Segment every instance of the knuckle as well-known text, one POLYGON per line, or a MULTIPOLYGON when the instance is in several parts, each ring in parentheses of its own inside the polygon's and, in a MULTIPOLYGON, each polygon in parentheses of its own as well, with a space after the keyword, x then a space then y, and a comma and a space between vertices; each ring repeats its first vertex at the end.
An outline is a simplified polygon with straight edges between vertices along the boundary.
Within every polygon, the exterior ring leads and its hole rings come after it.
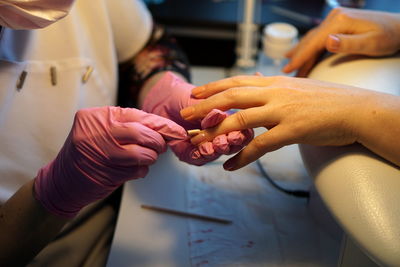
POLYGON ((326 22, 329 21, 335 18, 336 15, 341 12, 341 8, 339 7, 335 7, 337 8, 332 9, 328 14, 326 18, 326 19, 323 20, 322 24, 328 23, 326 22))
POLYGON ((248 128, 246 127, 248 120, 246 112, 241 110, 242 111, 238 111, 235 115, 237 116, 235 116, 237 123, 238 124, 240 128, 248 128))
POLYGON ((287 84, 287 82, 291 82, 290 81, 289 77, 283 76, 274 76, 272 81, 272 84, 277 85, 275 86, 282 85, 280 86, 287 84))
POLYGON ((231 81, 234 83, 232 84, 239 85, 241 84, 244 77, 243 75, 239 75, 237 76, 233 76, 231 79, 231 81))
MULTIPOLYGON (((388 46, 388 42, 389 43, 391 42, 377 41, 371 41, 369 42, 369 46, 368 48, 364 47, 362 47, 367 55, 375 56, 379 56, 385 54, 396 53, 394 52, 398 49, 392 49, 392 47, 388 46)), ((379 39, 384 41, 385 37, 383 37, 379 39)))
POLYGON ((320 31, 321 27, 320 25, 308 31, 303 39, 306 37, 310 38, 310 36, 312 36, 316 34, 320 31))
POLYGON ((348 13, 348 9, 344 7, 335 7, 331 12, 332 16, 335 17, 340 16, 344 14, 348 13))
POLYGON ((216 82, 212 82, 208 83, 204 85, 203 86, 205 91, 208 92, 212 90, 213 90, 216 85, 216 82))
POLYGON ((255 155, 260 155, 264 154, 264 152, 266 145, 264 141, 260 138, 254 138, 251 143, 252 147, 252 151, 253 151, 255 155))
POLYGON ((227 100, 232 101, 234 101, 239 97, 241 89, 239 88, 231 88, 224 92, 226 93, 224 94, 227 99, 227 100))
POLYGON ((337 23, 343 23, 347 22, 350 17, 348 13, 342 10, 335 16, 335 21, 336 19, 337 23))
POLYGON ((336 7, 331 11, 331 15, 332 14, 336 15, 339 14, 343 12, 343 8, 341 7, 336 7))

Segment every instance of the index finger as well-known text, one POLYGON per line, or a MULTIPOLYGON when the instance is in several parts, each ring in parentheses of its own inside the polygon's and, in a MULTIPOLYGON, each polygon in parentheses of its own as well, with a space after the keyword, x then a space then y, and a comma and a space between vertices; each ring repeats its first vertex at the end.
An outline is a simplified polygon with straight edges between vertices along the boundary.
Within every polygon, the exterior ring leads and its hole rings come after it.
POLYGON ((180 113, 183 119, 188 120, 193 120, 202 118, 206 116, 211 110, 216 109, 224 111, 231 109, 238 109, 249 108, 264 105, 266 96, 265 92, 259 87, 237 87, 235 88, 231 88, 227 90, 212 96, 199 102, 199 103, 181 110, 180 113))
POLYGON ((197 145, 205 141, 212 141, 216 137, 222 134, 226 134, 231 132, 260 127, 265 126, 269 128, 277 124, 277 118, 266 109, 262 110, 259 106, 255 108, 252 108, 241 110, 234 114, 229 116, 217 126, 213 128, 209 128, 202 131, 191 139, 192 144, 197 145))
POLYGON ((206 98, 210 96, 234 87, 251 86, 268 86, 274 82, 275 77, 270 77, 255 75, 241 75, 239 76, 235 76, 206 84, 201 86, 195 87, 192 91, 192 95, 197 98, 206 98))

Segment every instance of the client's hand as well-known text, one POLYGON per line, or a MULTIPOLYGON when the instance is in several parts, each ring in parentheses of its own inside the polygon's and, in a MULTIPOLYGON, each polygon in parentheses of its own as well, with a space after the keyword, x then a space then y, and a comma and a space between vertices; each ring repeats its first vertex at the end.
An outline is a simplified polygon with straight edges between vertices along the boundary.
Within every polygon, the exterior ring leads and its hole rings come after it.
POLYGON ((135 109, 114 107, 84 109, 77 112, 71 131, 56 159, 40 170, 35 181, 35 196, 44 207, 52 213, 64 217, 73 217, 84 206, 94 201, 105 197, 127 180, 143 177, 147 174, 149 166, 155 162, 159 154, 166 151, 166 141, 188 138, 186 132, 182 127, 167 119, 135 109))
POLYGON ((288 73, 298 69, 298 76, 305 77, 318 59, 320 55, 325 49, 331 52, 336 53, 357 54, 371 56, 379 56, 390 55, 398 51, 400 47, 400 15, 393 13, 345 8, 336 8, 330 12, 326 19, 317 27, 307 33, 298 44, 286 55, 290 58, 290 62, 282 69, 288 73))
MULTIPOLYGON (((191 90, 195 86, 186 82, 171 72, 166 72, 156 84, 152 87, 144 100, 142 109, 147 112, 159 115, 172 120, 183 127, 187 130, 192 129, 202 129, 212 127, 216 125, 226 118, 227 114, 218 110, 211 110, 203 120, 187 121, 183 119, 180 114, 180 110, 197 103, 201 101, 191 96, 191 90)), ((172 150, 178 157, 181 160, 194 165, 201 165, 214 160, 222 154, 230 154, 238 152, 244 146, 251 141, 254 135, 252 129, 244 129, 240 131, 235 131, 217 136, 214 139, 195 146, 191 144, 189 138, 185 140, 176 140, 168 143, 172 150)))
POLYGON ((358 142, 387 159, 397 164, 400 162, 398 139, 399 128, 397 123, 400 119, 400 97, 376 92, 355 87, 302 78, 282 77, 238 76, 214 82, 195 88, 192 92, 194 96, 206 99, 191 107, 184 109, 181 113, 183 117, 190 120, 202 118, 215 108, 223 110, 235 108, 241 110, 225 119, 216 127, 204 130, 191 140, 195 144, 214 139, 217 135, 237 130, 259 127, 264 127, 269 130, 256 137, 238 154, 224 164, 225 169, 232 170, 242 167, 269 152, 291 144, 301 144, 341 146, 358 142))

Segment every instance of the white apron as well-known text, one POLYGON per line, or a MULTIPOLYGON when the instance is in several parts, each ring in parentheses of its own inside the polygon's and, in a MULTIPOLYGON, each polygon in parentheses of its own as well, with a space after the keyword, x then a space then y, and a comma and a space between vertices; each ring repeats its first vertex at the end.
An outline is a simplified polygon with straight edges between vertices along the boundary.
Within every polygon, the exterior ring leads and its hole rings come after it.
POLYGON ((24 184, 35 176, 40 168, 56 156, 69 132, 75 112, 81 108, 115 104, 117 84, 117 63, 130 58, 143 47, 150 35, 152 23, 150 15, 142 3, 136 0, 77 0, 69 15, 63 19, 44 29, 30 31, 5 29, 0 44, 0 204, 4 202, 24 184))

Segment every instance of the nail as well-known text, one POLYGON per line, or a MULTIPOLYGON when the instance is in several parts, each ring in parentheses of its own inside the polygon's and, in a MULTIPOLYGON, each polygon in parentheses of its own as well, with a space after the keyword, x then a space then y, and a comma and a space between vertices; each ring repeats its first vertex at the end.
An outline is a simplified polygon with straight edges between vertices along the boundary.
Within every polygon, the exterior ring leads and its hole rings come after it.
POLYGON ((197 145, 205 141, 206 141, 206 137, 204 132, 200 132, 202 133, 199 133, 195 136, 192 138, 191 139, 191 143, 195 145, 197 145))
POLYGON ((292 67, 291 67, 290 63, 289 63, 285 65, 282 70, 284 73, 288 73, 292 71, 292 67))
POLYGON ((339 50, 340 44, 340 39, 335 35, 329 35, 328 43, 328 47, 330 51, 334 52, 339 50))
POLYGON ((190 116, 191 118, 194 112, 194 107, 188 107, 186 108, 181 110, 180 113, 182 118, 186 120, 190 119, 190 116))
POLYGON ((229 160, 227 161, 223 164, 223 168, 228 171, 233 171, 235 169, 236 165, 234 161, 233 160, 229 160))
POLYGON ((205 87, 203 86, 197 86, 199 87, 194 87, 196 88, 192 89, 192 95, 196 97, 201 97, 201 96, 205 90, 205 87))

